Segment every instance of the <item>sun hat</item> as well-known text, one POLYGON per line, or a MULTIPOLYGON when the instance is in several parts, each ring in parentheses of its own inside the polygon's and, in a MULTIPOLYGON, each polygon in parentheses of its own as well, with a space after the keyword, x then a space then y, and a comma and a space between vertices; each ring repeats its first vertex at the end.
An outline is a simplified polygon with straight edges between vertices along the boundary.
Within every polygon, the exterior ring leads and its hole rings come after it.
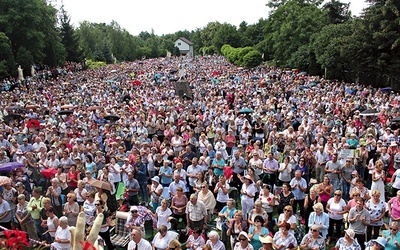
POLYGON ((138 207, 136 206, 131 206, 130 210, 131 212, 134 211, 138 211, 138 207))
POLYGON ((355 234, 354 230, 349 228, 350 229, 345 230, 345 233, 353 240, 354 240, 355 234))
POLYGON ((253 182, 252 177, 251 179, 250 175, 245 175, 244 178, 250 180, 252 182, 253 182))
POLYGON ((354 169, 351 173, 353 176, 353 174, 357 174, 359 173, 355 170, 354 169))
POLYGON ((386 239, 382 237, 378 237, 377 239, 373 240, 372 241, 376 243, 377 243, 383 247, 385 247, 387 243, 387 240, 386 239))
POLYGON ((240 236, 244 236, 249 242, 250 240, 247 233, 243 231, 241 231, 238 236, 237 239, 241 238, 240 237, 240 236))
POLYGON ((273 243, 273 239, 272 237, 268 235, 269 236, 263 237, 264 236, 259 236, 259 241, 260 239, 261 243, 273 243))
POLYGON ((157 176, 156 176, 151 179, 151 180, 156 182, 159 183, 160 183, 160 178, 157 176))

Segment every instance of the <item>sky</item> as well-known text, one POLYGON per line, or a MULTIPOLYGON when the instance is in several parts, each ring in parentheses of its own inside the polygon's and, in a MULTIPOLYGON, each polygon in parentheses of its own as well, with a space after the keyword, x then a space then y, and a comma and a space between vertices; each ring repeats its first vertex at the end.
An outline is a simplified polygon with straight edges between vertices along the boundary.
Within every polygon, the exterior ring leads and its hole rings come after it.
MULTIPOLYGON (((133 35, 137 35, 143 31, 151 32, 153 30, 156 35, 170 34, 182 30, 186 30, 191 31, 196 29, 205 27, 208 23, 217 21, 221 23, 228 23, 237 26, 243 21, 249 24, 257 23, 260 18, 267 18, 269 10, 265 5, 268 0, 249 0, 245 1, 231 0, 204 0, 200 1, 186 0, 113 0, 49 0, 57 6, 64 4, 64 8, 71 17, 71 21, 74 27, 78 27, 80 22, 87 21, 97 23, 110 23, 113 19, 123 28, 133 35)), ((364 0, 341 0, 346 3, 351 2, 350 7, 352 14, 358 16, 367 5, 364 0)))

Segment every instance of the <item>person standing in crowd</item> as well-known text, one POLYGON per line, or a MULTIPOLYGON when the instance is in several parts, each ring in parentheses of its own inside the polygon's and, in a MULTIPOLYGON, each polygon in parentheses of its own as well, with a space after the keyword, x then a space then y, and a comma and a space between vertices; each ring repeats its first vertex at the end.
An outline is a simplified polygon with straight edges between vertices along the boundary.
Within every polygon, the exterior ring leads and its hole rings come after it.
POLYGON ((314 224, 310 228, 310 232, 305 235, 302 240, 299 246, 301 250, 306 249, 312 249, 325 250, 325 238, 320 234, 321 230, 319 226, 314 224))
POLYGON ((348 212, 346 203, 342 198, 342 194, 340 190, 336 190, 334 193, 334 197, 330 199, 329 200, 326 208, 328 212, 329 218, 328 238, 327 243, 328 245, 332 242, 334 229, 336 228, 336 230, 335 234, 336 240, 340 238, 341 234, 341 231, 343 223, 343 215, 348 212))
POLYGON ((43 208, 43 204, 42 201, 43 197, 41 195, 41 191, 38 187, 33 190, 32 196, 28 204, 27 209, 31 215, 32 218, 38 234, 38 237, 41 238, 44 231, 43 230, 41 226, 41 224, 40 213, 43 208))
POLYGON ((279 164, 277 160, 274 158, 272 153, 270 151, 267 155, 267 158, 264 160, 263 165, 264 177, 263 182, 272 186, 274 185, 277 179, 277 178, 276 174, 279 168, 279 164))
POLYGON ((290 181, 291 189, 294 195, 293 209, 293 213, 295 214, 297 210, 297 205, 299 205, 300 211, 300 216, 304 217, 304 207, 305 193, 307 189, 307 184, 306 179, 302 178, 302 174, 301 170, 296 170, 295 173, 295 177, 290 181))
POLYGON ((201 228, 205 230, 207 226, 207 211, 206 207, 203 202, 199 201, 198 202, 198 198, 196 194, 191 194, 190 196, 190 200, 187 204, 185 211, 186 215, 186 219, 188 223, 189 228, 193 230, 195 228, 201 228))
POLYGON ((345 163, 340 170, 340 174, 342 181, 342 189, 343 199, 347 201, 350 199, 350 191, 351 183, 352 177, 351 179, 351 174, 355 169, 355 167, 353 163, 353 159, 349 157, 345 161, 345 163))
POLYGON ((35 240, 39 240, 34 222, 28 209, 28 203, 26 199, 25 195, 21 194, 17 197, 18 201, 15 216, 22 230, 23 231, 27 232, 27 233, 29 237, 35 240))
MULTIPOLYGON (((0 226, 4 227, 8 229, 11 229, 11 225, 12 215, 10 206, 8 202, 4 199, 3 200, 3 195, 0 194, 0 226)), ((1 230, 3 230, 2 228, 1 230)))
MULTIPOLYGON (((372 197, 373 198, 367 201, 365 206, 370 215, 370 223, 367 227, 367 241, 370 241, 371 239, 375 239, 379 236, 379 232, 383 224, 383 219, 385 215, 386 210, 386 206, 385 202, 380 199, 380 192, 377 190, 375 190, 371 192, 372 197), (373 237, 371 237, 372 235, 372 230, 373 232, 373 237)), ((356 202, 358 202, 357 199, 356 202)))
POLYGON ((127 249, 130 250, 153 250, 153 249, 150 243, 142 237, 143 233, 142 231, 137 229, 133 229, 131 233, 131 239, 128 245, 127 249))
POLYGON ((358 198, 356 207, 354 207, 350 209, 348 218, 349 222, 349 229, 352 229, 355 233, 355 237, 360 244, 362 250, 364 250, 365 246, 364 242, 366 242, 365 234, 367 226, 369 226, 371 221, 370 218, 371 218, 369 212, 364 207, 365 202, 362 198, 358 198))
POLYGON ((324 179, 325 174, 325 170, 326 164, 329 160, 329 155, 324 151, 324 147, 323 146, 319 146, 318 149, 315 154, 316 164, 316 169, 315 167, 317 181, 320 183, 322 183, 324 179))
POLYGON ((383 230, 382 232, 382 236, 386 239, 387 243, 385 247, 385 249, 390 250, 395 250, 400 249, 400 234, 399 229, 400 231, 399 222, 397 221, 392 221, 389 226, 389 229, 387 230, 383 230))
POLYGON ((329 178, 333 188, 333 191, 335 191, 338 189, 339 181, 339 177, 341 165, 340 164, 338 161, 338 156, 337 154, 333 154, 332 156, 332 160, 327 162, 326 164, 325 171, 327 174, 329 178))
POLYGON ((231 163, 231 167, 233 168, 233 175, 232 179, 230 183, 232 187, 237 187, 235 188, 240 189, 241 185, 241 182, 239 177, 237 176, 243 176, 243 174, 246 168, 247 164, 243 157, 239 155, 241 154, 240 153, 237 149, 236 151, 234 151, 233 157, 230 163, 231 163))
POLYGON ((244 176, 244 182, 242 186, 241 192, 242 196, 241 197, 241 203, 243 214, 243 219, 247 221, 247 216, 249 212, 250 212, 254 205, 254 198, 257 190, 253 181, 249 175, 245 175, 247 176, 244 176))
POLYGON ((355 233, 353 230, 349 228, 350 229, 345 230, 345 236, 340 238, 336 243, 335 248, 337 250, 361 250, 361 247, 357 240, 355 240, 355 233))
POLYGON ((139 205, 139 201, 138 194, 140 187, 139 183, 138 182, 134 177, 133 173, 131 172, 129 172, 127 181, 125 183, 125 193, 127 194, 127 198, 129 205, 139 205))

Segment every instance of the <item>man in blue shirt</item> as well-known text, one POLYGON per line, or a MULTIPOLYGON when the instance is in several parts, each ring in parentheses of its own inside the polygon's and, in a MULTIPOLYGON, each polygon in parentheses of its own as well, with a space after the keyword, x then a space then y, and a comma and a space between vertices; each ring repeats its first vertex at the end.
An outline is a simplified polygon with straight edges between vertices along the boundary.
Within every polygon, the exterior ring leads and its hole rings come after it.
POLYGON ((307 183, 305 179, 301 177, 302 173, 300 170, 296 170, 295 173, 295 177, 290 181, 290 185, 293 193, 295 197, 293 205, 293 214, 295 214, 297 209, 297 205, 299 205, 300 209, 300 214, 303 218, 304 216, 304 210, 305 192, 307 189, 307 183))

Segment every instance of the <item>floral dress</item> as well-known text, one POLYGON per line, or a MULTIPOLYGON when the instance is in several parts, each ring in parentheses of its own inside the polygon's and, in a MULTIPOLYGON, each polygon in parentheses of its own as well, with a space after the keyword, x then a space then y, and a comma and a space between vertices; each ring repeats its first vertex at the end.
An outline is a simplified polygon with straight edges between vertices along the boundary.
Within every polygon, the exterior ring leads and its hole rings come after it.
POLYGON ((347 243, 345 241, 344 237, 343 237, 339 239, 336 244, 335 247, 338 247, 339 250, 361 250, 361 247, 357 241, 355 239, 351 245, 347 245, 347 243))

